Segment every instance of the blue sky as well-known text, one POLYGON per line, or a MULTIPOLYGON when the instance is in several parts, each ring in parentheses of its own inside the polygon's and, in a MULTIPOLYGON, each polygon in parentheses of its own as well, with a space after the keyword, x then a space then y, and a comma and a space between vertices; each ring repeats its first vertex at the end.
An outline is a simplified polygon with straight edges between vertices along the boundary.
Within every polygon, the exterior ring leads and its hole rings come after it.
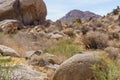
POLYGON ((48 13, 47 18, 48 19, 50 19, 54 21, 62 17, 71 10, 76 9, 84 11, 91 11, 97 14, 104 15, 105 15, 109 12, 110 12, 119 5, 120 7, 120 0, 44 0, 47 6, 48 13))

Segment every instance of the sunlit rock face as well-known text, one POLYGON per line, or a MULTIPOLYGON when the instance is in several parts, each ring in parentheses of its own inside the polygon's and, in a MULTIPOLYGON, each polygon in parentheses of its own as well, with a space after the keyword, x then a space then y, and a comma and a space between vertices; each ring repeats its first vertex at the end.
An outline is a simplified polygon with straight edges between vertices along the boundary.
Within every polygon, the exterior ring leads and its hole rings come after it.
POLYGON ((20 21, 25 25, 28 25, 36 23, 40 24, 44 24, 47 13, 46 5, 45 4, 43 0, 0 0, 0 21, 4 20, 5 19, 16 19, 20 21))

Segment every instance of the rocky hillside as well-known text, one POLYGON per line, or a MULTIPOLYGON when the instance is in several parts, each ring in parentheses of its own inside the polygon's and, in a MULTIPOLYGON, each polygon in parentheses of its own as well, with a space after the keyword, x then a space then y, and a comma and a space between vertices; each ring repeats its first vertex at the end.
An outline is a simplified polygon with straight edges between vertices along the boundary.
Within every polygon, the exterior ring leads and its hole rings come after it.
POLYGON ((61 21, 66 22, 70 22, 77 18, 80 18, 86 21, 90 19, 91 18, 97 18, 101 17, 101 16, 89 11, 84 11, 76 10, 72 10, 65 15, 65 16, 60 19, 61 21))
POLYGON ((107 14, 107 15, 102 17, 98 19, 93 19, 88 22, 83 23, 84 26, 88 26, 90 29, 90 27, 94 29, 95 30, 101 31, 102 32, 106 32, 111 35, 111 38, 114 38, 112 37, 117 38, 119 39, 120 35, 120 8, 118 7, 111 12, 107 14))

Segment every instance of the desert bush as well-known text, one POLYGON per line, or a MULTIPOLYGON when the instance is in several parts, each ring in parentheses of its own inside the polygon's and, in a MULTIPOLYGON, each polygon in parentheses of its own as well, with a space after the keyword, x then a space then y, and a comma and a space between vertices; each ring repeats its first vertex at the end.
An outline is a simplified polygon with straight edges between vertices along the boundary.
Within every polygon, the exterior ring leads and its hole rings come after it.
POLYGON ((100 22, 97 22, 96 25, 98 27, 102 27, 104 25, 100 22))
POLYGON ((112 47, 108 47, 104 49, 107 53, 109 58, 110 58, 114 60, 119 58, 120 51, 119 48, 112 47))
POLYGON ((57 44, 53 46, 46 51, 49 53, 51 53, 56 55, 61 54, 68 58, 74 55, 75 53, 83 50, 79 45, 73 43, 73 40, 69 39, 65 40, 62 40, 57 44))
POLYGON ((77 18, 72 21, 73 26, 77 27, 78 26, 82 23, 82 20, 79 18, 77 18))
POLYGON ((105 49, 103 48, 107 47, 108 43, 107 45, 108 39, 108 35, 104 33, 93 31, 88 32, 84 37, 83 42, 85 44, 86 48, 91 49, 105 49))
POLYGON ((112 32, 110 35, 110 39, 115 39, 119 40, 120 38, 119 33, 117 32, 112 32))
POLYGON ((76 34, 74 34, 74 29, 72 28, 68 28, 64 30, 63 29, 63 33, 71 37, 72 37, 76 34))
POLYGON ((101 63, 102 64, 94 64, 92 67, 92 68, 94 71, 93 70, 94 74, 94 79, 92 80, 120 80, 120 69, 118 64, 116 60, 109 59, 105 57, 103 57, 101 63))
POLYGON ((114 15, 116 15, 120 12, 116 9, 114 9, 113 12, 114 15))
POLYGON ((90 30, 87 26, 83 26, 82 25, 81 30, 84 36, 89 30, 90 30))

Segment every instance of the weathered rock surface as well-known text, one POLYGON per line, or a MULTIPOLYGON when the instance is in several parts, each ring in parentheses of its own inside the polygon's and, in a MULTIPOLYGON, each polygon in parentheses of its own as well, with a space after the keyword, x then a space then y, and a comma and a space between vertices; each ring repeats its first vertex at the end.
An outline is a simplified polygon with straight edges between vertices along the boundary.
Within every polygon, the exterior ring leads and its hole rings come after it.
POLYGON ((39 22, 41 24, 43 24, 45 20, 47 13, 47 12, 46 6, 43 0, 0 0, 0 21, 4 20, 5 19, 15 19, 19 20, 26 25, 29 24, 33 24, 39 22))
POLYGON ((27 65, 22 64, 17 67, 19 68, 17 68, 12 71, 10 76, 12 80, 45 80, 46 77, 47 79, 47 74, 45 74, 41 72, 34 70, 31 66, 27 66, 27 65))
POLYGON ((38 32, 43 31, 43 28, 46 27, 42 25, 38 25, 36 26, 31 30, 30 31, 31 33, 35 33, 38 32))
POLYGON ((50 33, 49 32, 48 37, 49 37, 53 39, 59 39, 64 37, 62 36, 64 35, 60 34, 56 33, 58 34, 50 33))
POLYGON ((19 55, 16 51, 9 47, 2 45, 0 45, 0 54, 2 54, 4 56, 10 56, 15 57, 19 57, 19 55))
POLYGON ((19 21, 15 20, 4 20, 0 22, 0 28, 4 33, 5 34, 12 34, 17 32, 18 28, 22 27, 21 23, 19 21))
POLYGON ((29 59, 30 58, 35 55, 39 56, 44 52, 41 50, 37 50, 35 51, 28 51, 26 52, 26 56, 25 57, 29 59))
MULTIPOLYGON (((27 59, 29 64, 34 65, 36 65, 42 67, 46 66, 52 64, 50 65, 58 64, 58 65, 62 63, 63 62, 59 60, 57 56, 46 53, 47 54, 43 54, 39 55, 34 54, 27 59)), ((31 53, 30 54, 31 56, 31 53)))
POLYGON ((97 61, 99 57, 97 54, 87 53, 83 54, 77 54, 61 64, 59 68, 57 70, 53 78, 53 80, 88 80, 92 78, 93 76, 93 70, 91 69, 91 65, 97 62, 97 61))
POLYGON ((61 64, 63 62, 61 61, 60 60, 57 56, 47 53, 43 55, 42 54, 42 58, 46 61, 51 64, 61 64))

